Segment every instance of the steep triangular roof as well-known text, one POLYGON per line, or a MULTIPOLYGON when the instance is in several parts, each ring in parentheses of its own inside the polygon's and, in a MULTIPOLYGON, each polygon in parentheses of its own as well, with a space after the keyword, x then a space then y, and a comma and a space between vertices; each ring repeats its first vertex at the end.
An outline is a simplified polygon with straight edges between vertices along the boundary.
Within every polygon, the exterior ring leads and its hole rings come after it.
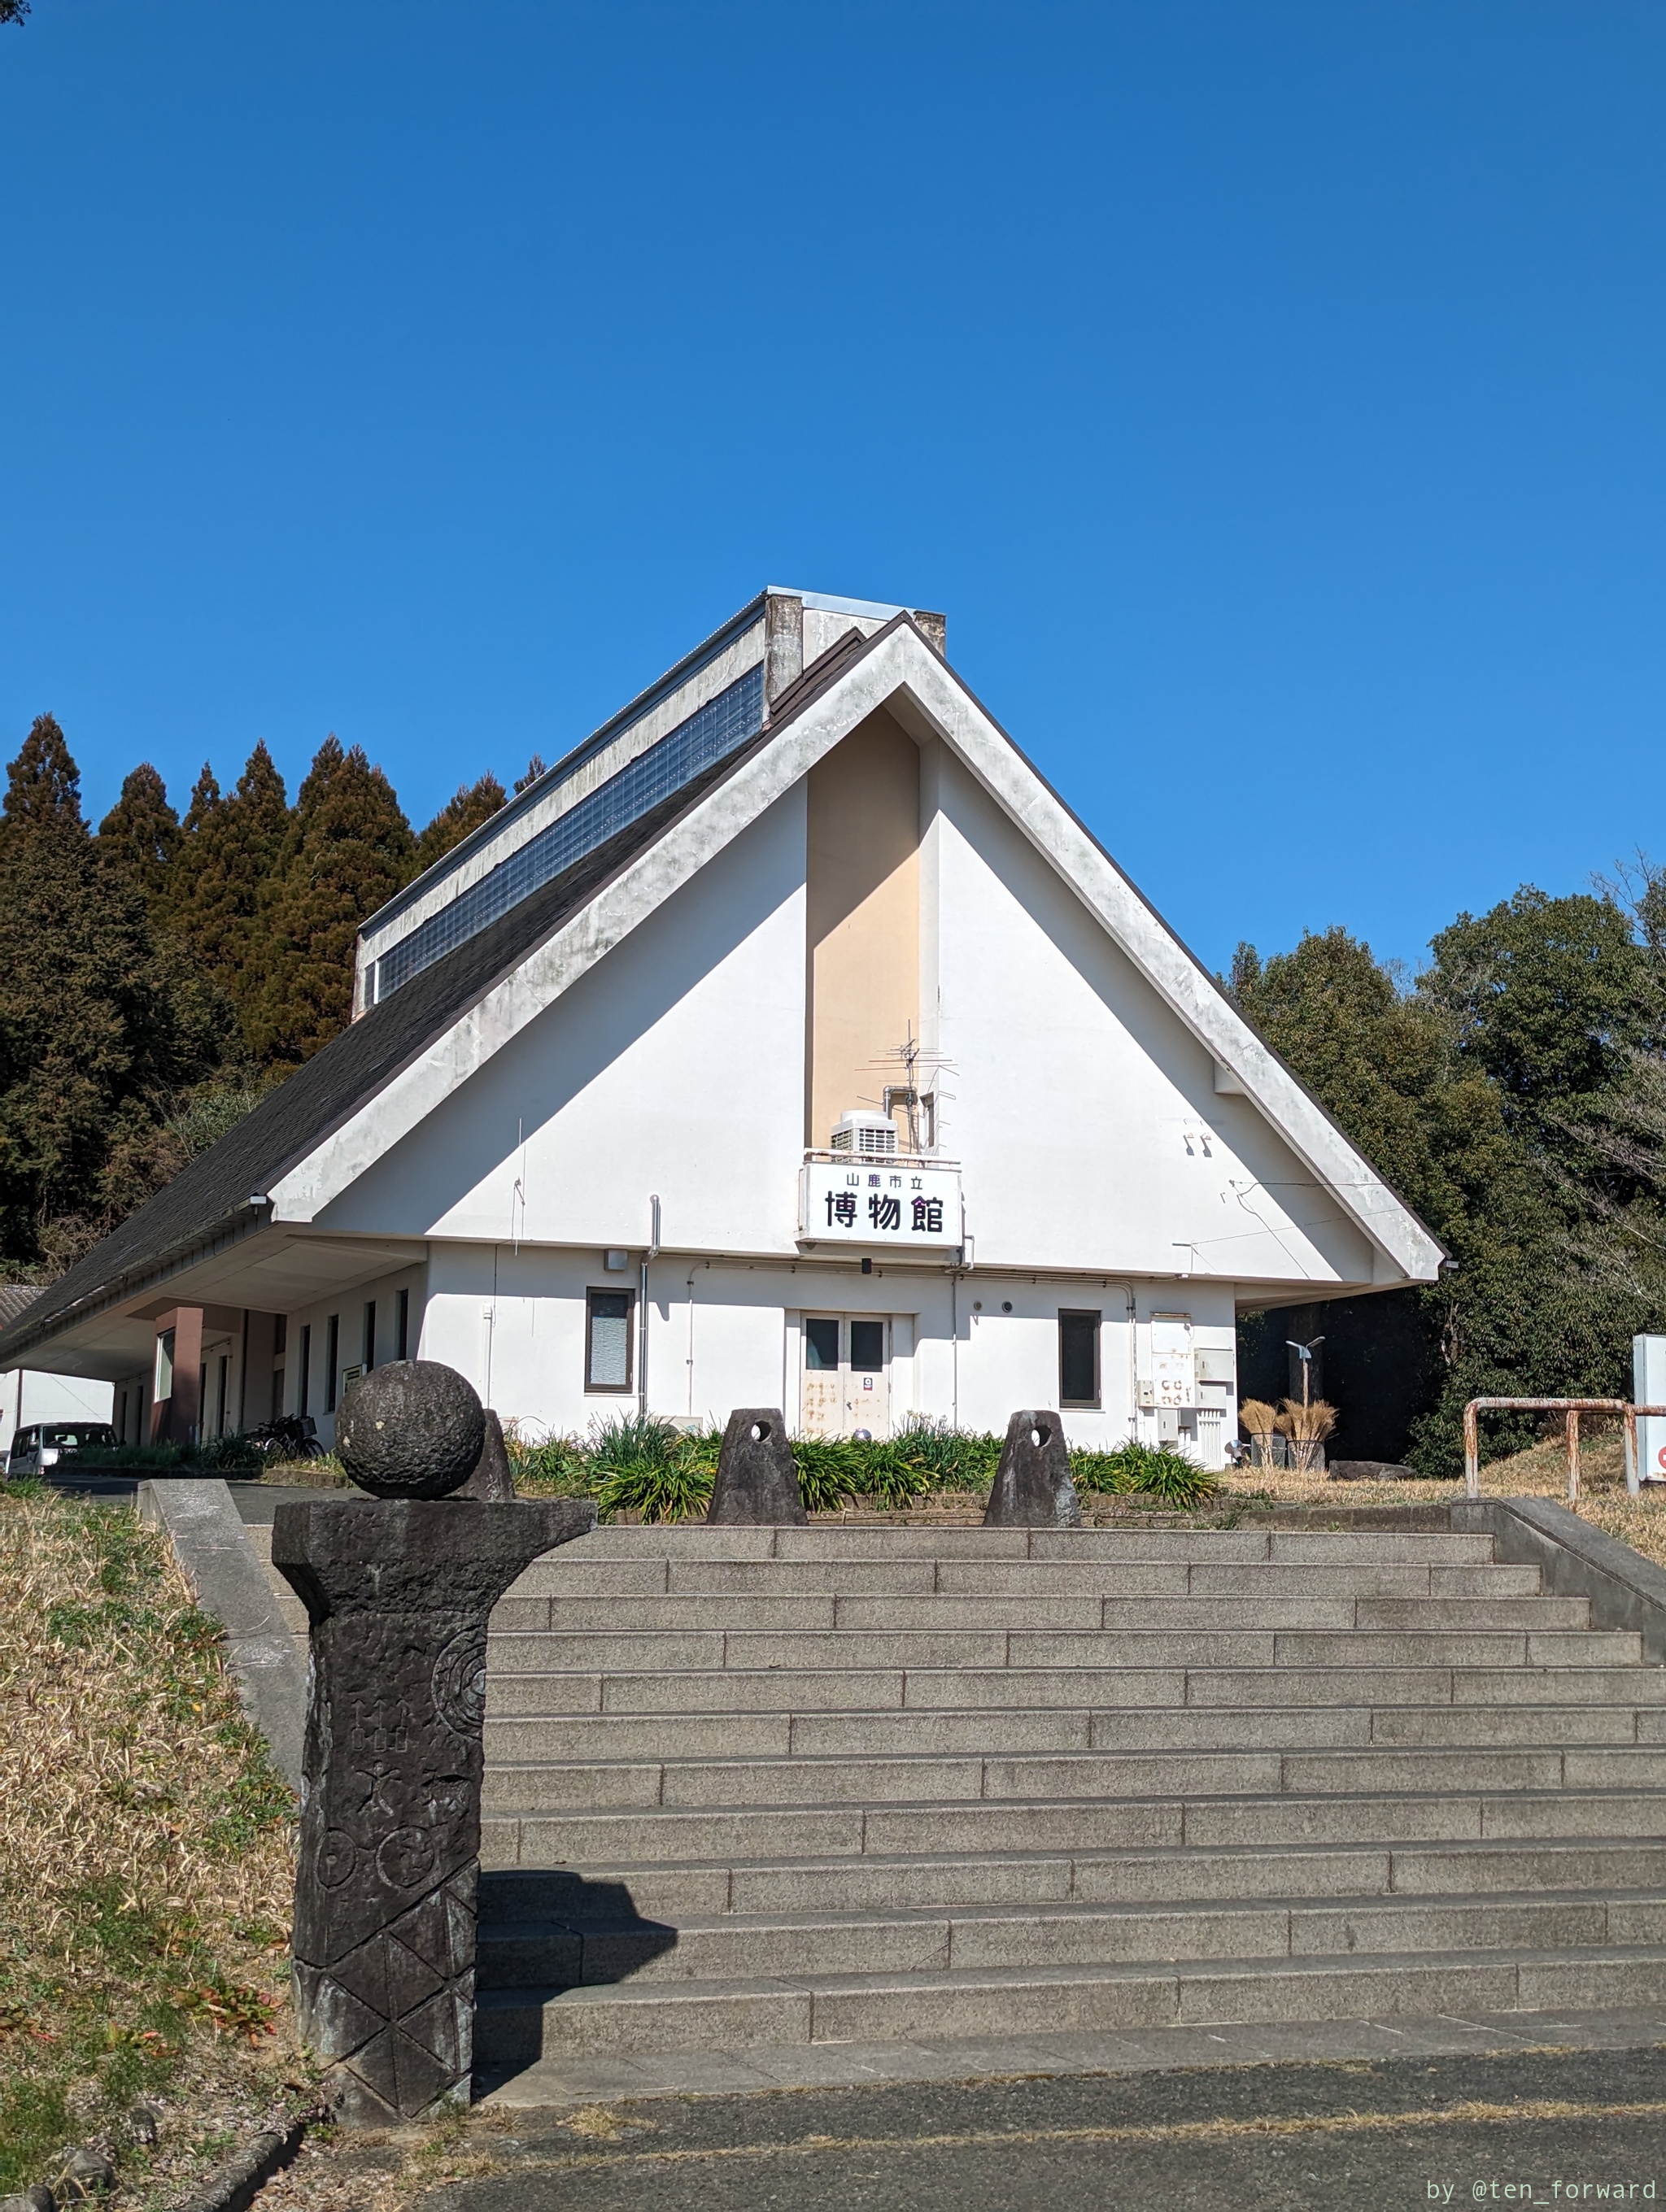
POLYGON ((363 1015, 0 1334, 1 1362, 167 1255, 252 1224, 251 1200, 269 1199, 274 1220, 309 1222, 757 818, 873 711, 883 707, 947 744, 1165 1002, 1404 1279, 1431 1279, 1444 1254, 1437 1241, 1226 999, 1213 980, 903 612, 865 641, 853 629, 776 699, 762 733, 363 1015))

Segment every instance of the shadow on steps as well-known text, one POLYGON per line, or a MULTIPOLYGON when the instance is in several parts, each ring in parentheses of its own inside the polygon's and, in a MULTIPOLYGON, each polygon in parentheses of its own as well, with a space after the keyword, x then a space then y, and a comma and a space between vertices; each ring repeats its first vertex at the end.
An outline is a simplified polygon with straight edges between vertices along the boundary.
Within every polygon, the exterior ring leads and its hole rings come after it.
POLYGON ((602 1985, 628 1979, 678 1944, 676 1927, 642 1917, 623 1881, 588 1880, 570 1869, 520 1869, 483 1870, 480 1877, 477 1987, 482 1990, 536 1986, 550 1989, 602 1985))

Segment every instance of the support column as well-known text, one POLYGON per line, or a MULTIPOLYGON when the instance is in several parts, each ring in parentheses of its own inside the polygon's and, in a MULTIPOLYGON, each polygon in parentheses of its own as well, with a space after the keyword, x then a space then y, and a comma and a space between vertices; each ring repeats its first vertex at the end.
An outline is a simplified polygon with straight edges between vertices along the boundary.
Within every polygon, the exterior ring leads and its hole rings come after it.
POLYGON ((198 1441, 201 1431, 201 1370, 203 1358, 204 1310, 200 1306, 180 1306, 162 1314, 155 1323, 158 1346, 170 1331, 173 1335, 172 1370, 168 1395, 157 1395, 151 1410, 151 1441, 187 1446, 198 1441))

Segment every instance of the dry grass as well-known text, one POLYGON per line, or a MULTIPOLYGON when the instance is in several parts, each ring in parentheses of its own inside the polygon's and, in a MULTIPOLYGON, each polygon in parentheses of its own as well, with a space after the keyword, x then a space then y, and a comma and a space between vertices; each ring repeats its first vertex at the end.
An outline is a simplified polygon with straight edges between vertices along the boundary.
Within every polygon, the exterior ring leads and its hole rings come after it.
MULTIPOLYGON (((1657 1564, 1666 1567, 1666 1486, 1649 1486, 1635 1500, 1625 1490, 1623 1437, 1619 1425, 1590 1419, 1582 1425, 1580 1515, 1593 1524, 1625 1542, 1657 1564)), ((1336 1483, 1325 1474, 1270 1468, 1242 1470, 1231 1479, 1254 1494, 1237 1497, 1237 1504, 1298 1505, 1318 1509, 1450 1502, 1464 1494, 1462 1480, 1336 1483)), ((1541 1496, 1567 1504, 1566 1445, 1560 1433, 1529 1449, 1482 1465, 1480 1480, 1484 1497, 1541 1496)))
POLYGON ((222 1659, 217 1627, 195 1609, 161 1540, 130 1512, 52 1494, 22 1495, 0 1486, 0 2192, 50 2179, 52 2158, 70 2142, 100 2142, 117 2157, 125 2205, 151 2204, 305 2088, 304 2068, 287 2033, 287 1934, 293 1881, 291 1800, 241 1713, 222 1659), (155 2148, 134 2143, 129 2115, 142 2097, 160 2118, 155 2148))

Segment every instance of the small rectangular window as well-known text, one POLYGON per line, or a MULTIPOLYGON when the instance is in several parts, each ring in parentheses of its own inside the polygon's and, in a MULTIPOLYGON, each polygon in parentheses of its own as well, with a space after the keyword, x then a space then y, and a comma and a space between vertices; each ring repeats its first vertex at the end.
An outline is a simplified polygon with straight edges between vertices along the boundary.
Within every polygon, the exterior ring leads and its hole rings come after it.
POLYGON ((366 1303, 363 1310, 362 1370, 366 1373, 371 1372, 375 1364, 376 1302, 373 1300, 366 1303))
POLYGON ((168 1329, 157 1337, 154 1379, 154 1396, 159 1401, 171 1398, 173 1388, 173 1356, 176 1339, 173 1329, 168 1329))
POLYGON ((274 1316, 273 1353, 275 1357, 281 1357, 286 1352, 287 1338, 287 1315, 280 1314, 274 1316))
POLYGON ((283 1416, 284 1410, 285 1370, 281 1366, 273 1370, 271 1409, 271 1418, 274 1422, 283 1416))
POLYGON ((396 1309, 396 1359, 404 1362, 409 1358, 409 1328, 410 1290, 403 1287, 397 1294, 396 1309))
POLYGON ((297 1412, 304 1416, 310 1411, 311 1371, 311 1324, 304 1324, 301 1331, 298 1385, 297 1412))
POLYGON ((853 1373, 878 1372, 885 1365, 885 1324, 883 1320, 853 1320, 849 1323, 850 1349, 850 1367, 853 1373))
POLYGON ((331 1315, 326 1317, 325 1330, 325 1412, 332 1414, 336 1411, 339 1383, 339 1315, 331 1315))
POLYGON ((1060 1398, 1062 1407, 1097 1407, 1100 1403, 1099 1342, 1101 1316, 1098 1311, 1060 1311, 1058 1318, 1060 1398))
POLYGON ((226 1431, 228 1400, 229 1354, 221 1354, 218 1360, 216 1380, 216 1435, 224 1435, 226 1431))
POLYGON ((807 1317, 805 1325, 806 1369, 812 1370, 836 1370, 839 1365, 840 1321, 831 1317, 807 1317))
POLYGON ((587 1292, 587 1347, 585 1389, 591 1392, 628 1393, 632 1386, 632 1322, 633 1293, 592 1289, 587 1292))

